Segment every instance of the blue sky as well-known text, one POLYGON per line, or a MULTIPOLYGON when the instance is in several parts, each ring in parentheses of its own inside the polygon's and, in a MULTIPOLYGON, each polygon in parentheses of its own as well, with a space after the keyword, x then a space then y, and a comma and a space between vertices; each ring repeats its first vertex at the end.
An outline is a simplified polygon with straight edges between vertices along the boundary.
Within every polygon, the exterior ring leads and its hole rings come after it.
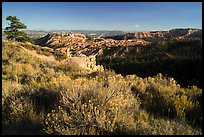
POLYGON ((22 22, 27 25, 27 29, 34 30, 111 30, 134 31, 141 31, 164 30, 168 30, 174 28, 202 28, 202 2, 2 2, 2 29, 9 25, 7 25, 6 17, 11 15, 12 16, 17 16, 20 20, 22 22))

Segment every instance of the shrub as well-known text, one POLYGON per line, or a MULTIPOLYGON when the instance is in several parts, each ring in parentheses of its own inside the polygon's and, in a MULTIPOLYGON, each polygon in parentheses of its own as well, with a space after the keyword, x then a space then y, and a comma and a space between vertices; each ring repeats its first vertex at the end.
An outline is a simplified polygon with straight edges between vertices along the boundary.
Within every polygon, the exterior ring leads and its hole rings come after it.
POLYGON ((29 134, 34 132, 44 134, 98 134, 102 135, 107 134, 120 134, 143 135, 174 135, 187 134, 192 135, 202 134, 202 89, 195 86, 185 88, 181 88, 177 81, 169 81, 169 78, 159 74, 153 77, 141 78, 135 75, 123 76, 112 71, 105 70, 104 72, 89 73, 81 71, 76 71, 71 64, 53 63, 35 59, 19 50, 19 43, 5 43, 3 46, 4 55, 3 59, 8 60, 2 67, 2 120, 3 126, 2 130, 18 134, 29 134), (20 132, 25 129, 25 132, 20 132), (73 78, 74 75, 78 77, 73 78))
MULTIPOLYGON (((47 116, 45 120, 45 131, 49 133, 57 132, 63 134, 103 134, 101 133, 114 134, 119 128, 118 124, 122 122, 126 127, 128 123, 124 120, 129 114, 131 116, 135 110, 137 110, 140 104, 138 99, 133 96, 125 89, 120 86, 117 90, 112 88, 113 85, 108 85, 111 87, 107 89, 101 82, 101 84, 97 83, 97 80, 92 80, 92 84, 88 83, 86 79, 80 78, 73 81, 69 86, 67 90, 61 92, 61 96, 60 105, 58 109, 54 110, 49 114, 47 116), (81 87, 77 85, 82 85, 81 87)), ((129 123, 134 125, 132 120, 131 122, 133 123, 129 123)))

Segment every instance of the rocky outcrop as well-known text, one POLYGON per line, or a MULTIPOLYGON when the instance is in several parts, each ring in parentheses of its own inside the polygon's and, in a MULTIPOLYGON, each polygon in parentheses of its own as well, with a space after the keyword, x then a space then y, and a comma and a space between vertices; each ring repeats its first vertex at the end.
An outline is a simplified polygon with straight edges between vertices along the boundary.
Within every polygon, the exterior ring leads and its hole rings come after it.
POLYGON ((96 38, 89 40, 91 39, 88 40, 84 34, 72 33, 57 33, 49 34, 37 40, 36 44, 49 47, 55 50, 58 50, 65 53, 70 57, 79 56, 87 56, 97 54, 102 56, 104 47, 110 47, 125 46, 125 47, 142 45, 145 46, 150 44, 150 42, 144 40, 144 38, 149 38, 153 39, 156 38, 160 38, 176 40, 194 40, 201 39, 202 37, 202 30, 188 28, 190 29, 173 29, 169 31, 154 31, 146 32, 128 33, 124 35, 113 36, 109 37, 102 37, 100 36, 96 38), (69 54, 67 54, 67 50, 69 50, 69 54))
POLYGON ((66 59, 70 61, 73 65, 73 63, 77 65, 79 69, 86 70, 90 72, 100 71, 104 71, 104 69, 102 65, 96 65, 96 57, 94 56, 85 56, 83 57, 73 57, 66 59))
POLYGON ((96 54, 101 55, 103 52, 103 47, 105 46, 109 47, 114 46, 127 46, 144 45, 148 45, 149 43, 144 40, 138 39, 119 40, 109 39, 105 39, 100 37, 92 39, 93 40, 87 40, 86 36, 84 34, 80 34, 70 33, 71 34, 63 33, 59 34, 55 33, 53 34, 49 34, 44 37, 37 40, 37 44, 49 47, 55 50, 58 50, 67 54, 67 50, 69 50, 69 55, 67 56, 83 56, 83 55, 87 56, 96 54))
POLYGON ((167 31, 153 31, 155 32, 150 32, 153 37, 165 37, 165 35, 169 32, 167 31))
MULTIPOLYGON (((80 43, 84 43, 86 40, 86 36, 84 34, 80 34, 64 33, 55 33, 51 34, 48 34, 44 37, 37 40, 36 43, 43 46, 46 46, 57 49, 57 48, 68 47, 72 46, 73 45, 78 45, 80 43)), ((82 46, 81 44, 80 46, 82 46)))
POLYGON ((135 33, 135 38, 140 38, 140 39, 148 37, 153 37, 150 32, 139 32, 135 33))
POLYGON ((158 38, 175 39, 183 39, 185 40, 190 39, 188 40, 198 39, 202 37, 202 30, 198 29, 189 28, 187 29, 172 29, 168 31, 157 31, 143 32, 139 32, 135 33, 135 38, 141 38, 139 39, 148 38, 158 38))
POLYGON ((135 33, 135 38, 141 38, 139 39, 146 38, 154 38, 161 37, 165 37, 165 35, 169 32, 165 31, 151 31, 149 32, 139 32, 135 33))
POLYGON ((176 29, 170 30, 168 35, 166 36, 174 39, 181 40, 181 39, 184 40, 194 40, 201 39, 202 37, 202 30, 198 29, 194 29, 188 28, 190 29, 176 29))

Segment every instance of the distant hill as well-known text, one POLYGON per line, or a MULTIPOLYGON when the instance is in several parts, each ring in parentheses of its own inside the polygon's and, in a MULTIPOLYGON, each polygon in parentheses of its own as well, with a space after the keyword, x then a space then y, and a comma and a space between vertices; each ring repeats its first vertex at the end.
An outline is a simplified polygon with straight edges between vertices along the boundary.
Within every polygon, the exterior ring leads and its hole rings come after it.
POLYGON ((172 29, 168 31, 154 31, 144 32, 128 33, 119 35, 111 36, 103 36, 103 38, 108 39, 120 40, 137 39, 141 39, 146 40, 150 42, 155 41, 155 39, 159 40, 198 40, 202 39, 202 30, 200 29, 186 28, 188 29, 172 29))
POLYGON ((99 30, 48 30, 50 31, 46 30, 25 30, 25 32, 33 38, 39 38, 48 34, 57 33, 69 33, 73 32, 71 33, 87 34, 90 35, 88 34, 93 34, 97 36, 103 35, 108 36, 112 36, 125 34, 125 32, 121 31, 115 31, 99 30))
MULTIPOLYGON (((132 36, 133 34, 135 38, 156 38, 173 39, 190 40, 195 40, 202 39, 202 29, 198 29, 188 28, 186 29, 172 29, 168 31, 155 31, 145 32, 141 32, 133 33, 132 36)), ((127 35, 123 35, 128 37, 128 35, 131 35, 129 34, 125 34, 127 35)))

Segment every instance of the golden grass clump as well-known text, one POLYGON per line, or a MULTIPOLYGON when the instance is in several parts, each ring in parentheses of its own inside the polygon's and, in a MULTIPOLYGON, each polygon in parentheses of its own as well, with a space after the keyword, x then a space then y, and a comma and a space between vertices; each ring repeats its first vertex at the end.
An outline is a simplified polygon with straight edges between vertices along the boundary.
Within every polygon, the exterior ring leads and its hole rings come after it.
MULTIPOLYGON (((102 83, 98 83, 98 78, 88 81, 84 78, 80 78, 75 80, 70 81, 69 86, 67 90, 61 92, 61 98, 60 102, 61 106, 59 106, 57 110, 53 110, 52 114, 48 114, 46 120, 45 124, 45 128, 48 133, 55 132, 59 132, 62 134, 92 134, 113 133, 117 131, 119 127, 119 123, 123 123, 127 128, 132 128, 134 124, 134 120, 133 116, 134 112, 138 110, 140 103, 139 98, 135 98, 131 93, 131 92, 122 87, 124 86, 119 84, 116 90, 111 83, 108 88, 103 85, 102 83), (53 115, 58 119, 63 119, 68 118, 65 120, 66 124, 58 122, 55 126, 51 124, 53 118, 49 118, 53 115), (129 122, 127 121, 126 117, 130 117, 129 122), (52 127, 59 127, 55 129, 52 127), (131 127, 127 125, 132 125, 131 127)), ((108 79, 111 82, 112 78, 108 79)))

